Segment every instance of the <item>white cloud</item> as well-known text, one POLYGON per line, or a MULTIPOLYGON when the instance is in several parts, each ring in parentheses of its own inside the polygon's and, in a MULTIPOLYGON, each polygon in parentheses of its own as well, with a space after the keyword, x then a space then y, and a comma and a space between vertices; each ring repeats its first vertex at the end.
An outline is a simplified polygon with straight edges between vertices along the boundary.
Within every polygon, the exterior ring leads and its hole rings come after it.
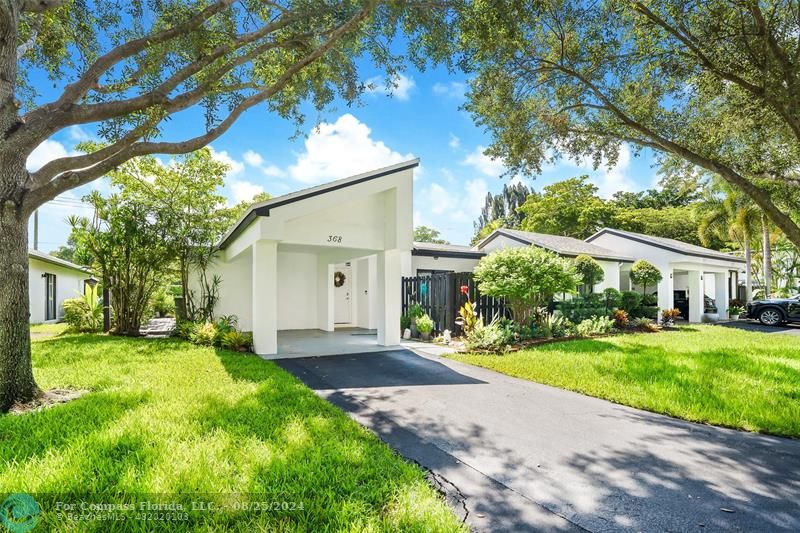
POLYGON ((498 177, 505 172, 505 168, 501 160, 497 159, 493 159, 483 153, 486 147, 478 145, 462 162, 462 164, 470 166, 487 176, 492 177, 498 177))
POLYGON ((78 142, 82 142, 87 141, 92 139, 92 135, 91 135, 79 125, 73 125, 68 128, 68 134, 71 140, 78 142))
POLYGON ((239 174, 244 171, 244 163, 233 158, 229 155, 227 151, 216 151, 213 147, 209 146, 210 151, 213 158, 229 166, 228 176, 234 176, 239 174))
POLYGON ((294 164, 289 166, 288 172, 291 177, 305 184, 315 184, 391 165, 414 158, 413 153, 403 154, 392 150, 381 141, 373 140, 369 127, 350 114, 345 114, 338 118, 335 123, 323 123, 313 130, 305 142, 305 152, 301 153, 294 164))
POLYGON ((366 82, 369 86, 365 91, 370 94, 384 94, 389 96, 393 96, 402 101, 407 101, 410 97, 410 93, 416 86, 414 79, 406 76, 401 73, 399 73, 393 77, 389 87, 386 86, 386 80, 378 76, 370 78, 366 82))
POLYGON ((243 201, 250 201, 257 194, 264 192, 264 188, 260 185, 243 180, 238 180, 231 183, 231 190, 233 194, 233 197, 236 203, 243 201))
POLYGON ((454 134, 450 133, 449 138, 448 145, 454 150, 459 148, 460 146, 460 138, 454 134))
POLYGON ((247 150, 243 155, 244 160, 247 164, 252 166, 259 167, 264 164, 264 160, 262 156, 256 152, 252 150, 247 150))
POLYGON ((73 155, 77 155, 76 152, 68 151, 62 143, 52 140, 46 140, 34 149, 27 159, 26 166, 28 170, 32 172, 36 171, 49 162, 53 160, 73 155))
POLYGON ((465 96, 466 88, 465 83, 452 81, 451 82, 445 83, 438 82, 433 85, 432 89, 434 94, 458 100, 463 100, 465 96))
POLYGON ((433 183, 429 188, 427 194, 428 199, 431 206, 431 212, 436 215, 441 215, 453 208, 453 196, 443 187, 437 183, 433 183))
POLYGON ((286 172, 279 167, 273 164, 268 164, 260 154, 252 150, 248 150, 243 154, 243 158, 246 164, 252 167, 259 169, 265 176, 275 178, 281 178, 286 176, 286 172))

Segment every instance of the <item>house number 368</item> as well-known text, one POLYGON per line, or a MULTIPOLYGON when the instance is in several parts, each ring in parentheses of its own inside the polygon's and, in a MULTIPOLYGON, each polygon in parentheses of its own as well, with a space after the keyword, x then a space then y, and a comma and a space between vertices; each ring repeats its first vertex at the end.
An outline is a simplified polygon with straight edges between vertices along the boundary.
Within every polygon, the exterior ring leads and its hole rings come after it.
POLYGON ((339 245, 342 241, 342 236, 340 235, 329 235, 328 238, 328 242, 333 243, 339 243, 339 245))

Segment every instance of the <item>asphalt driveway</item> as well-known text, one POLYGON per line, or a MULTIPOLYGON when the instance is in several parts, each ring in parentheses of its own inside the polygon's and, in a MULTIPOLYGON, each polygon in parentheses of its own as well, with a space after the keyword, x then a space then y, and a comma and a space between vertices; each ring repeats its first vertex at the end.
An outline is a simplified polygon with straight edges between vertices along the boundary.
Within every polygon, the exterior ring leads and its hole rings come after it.
POLYGON ((435 480, 446 490, 452 505, 475 530, 670 531, 800 531, 800 442, 684 422, 445 359, 399 350, 391 352, 282 360, 276 362, 373 431, 404 456, 432 470, 435 480))

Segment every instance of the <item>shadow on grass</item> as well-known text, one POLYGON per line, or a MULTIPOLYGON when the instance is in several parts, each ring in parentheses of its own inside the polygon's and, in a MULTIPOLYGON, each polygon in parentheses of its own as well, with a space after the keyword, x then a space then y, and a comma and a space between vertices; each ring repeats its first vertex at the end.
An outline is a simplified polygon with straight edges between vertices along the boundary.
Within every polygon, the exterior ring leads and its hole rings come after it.
POLYGON ((146 401, 146 394, 114 392, 94 392, 64 404, 51 407, 40 411, 17 415, 8 415, 0 416, 0 462, 22 461, 52 453, 76 440, 102 431, 124 415, 128 411, 135 408, 146 401))

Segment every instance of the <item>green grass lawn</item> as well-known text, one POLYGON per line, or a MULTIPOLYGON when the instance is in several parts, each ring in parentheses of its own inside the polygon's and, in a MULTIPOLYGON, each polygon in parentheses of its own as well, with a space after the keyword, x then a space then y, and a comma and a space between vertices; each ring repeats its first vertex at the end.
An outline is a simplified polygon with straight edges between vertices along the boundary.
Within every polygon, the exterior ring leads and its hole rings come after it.
POLYGON ((689 420, 786 436, 800 437, 800 338, 787 335, 751 332, 716 326, 693 325, 657 334, 636 334, 542 345, 506 355, 454 354, 453 359, 492 369, 502 373, 587 394, 631 406, 689 420))
POLYGON ((66 332, 68 325, 62 322, 63 323, 52 323, 32 324, 29 329, 34 336, 53 336, 62 334, 66 332))
POLYGON ((437 492, 428 484, 421 469, 403 460, 372 434, 274 364, 252 356, 199 347, 177 340, 139 340, 89 335, 68 335, 34 342, 33 355, 36 378, 42 388, 88 389, 92 392, 74 401, 32 413, 0 416, 0 498, 10 492, 31 492, 42 506, 43 529, 108 531, 113 530, 303 531, 458 530, 461 526, 437 492), (189 521, 137 521, 131 512, 126 522, 83 522, 71 525, 56 515, 55 500, 112 503, 150 501, 173 502, 214 501, 220 511, 189 511, 189 521), (240 501, 257 502, 286 502, 287 509, 236 510, 240 501))

